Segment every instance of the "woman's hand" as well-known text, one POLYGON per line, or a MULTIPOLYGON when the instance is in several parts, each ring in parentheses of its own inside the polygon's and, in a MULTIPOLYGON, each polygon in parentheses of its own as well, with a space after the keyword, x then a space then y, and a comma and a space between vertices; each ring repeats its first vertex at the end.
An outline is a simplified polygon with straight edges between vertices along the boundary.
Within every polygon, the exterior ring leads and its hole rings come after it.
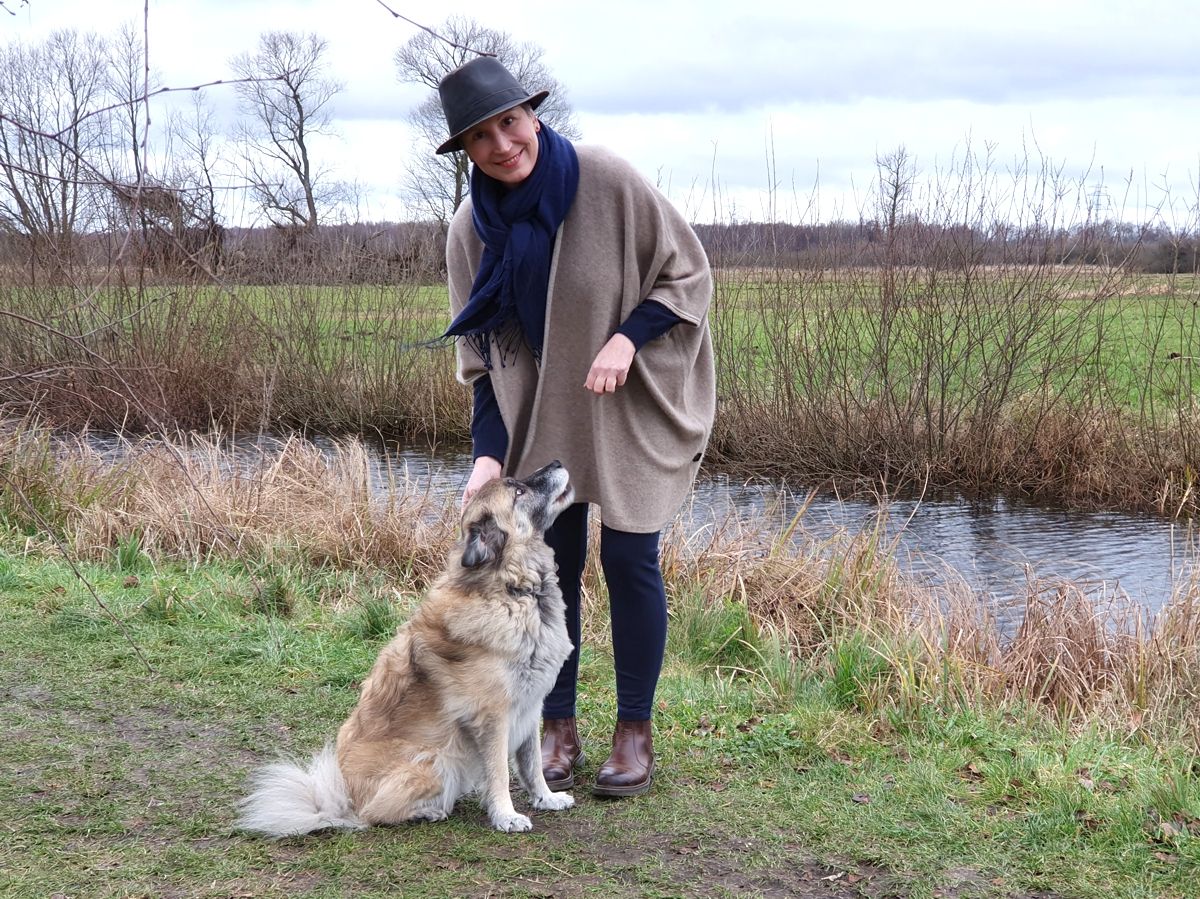
POLYGON ((471 499, 487 482, 501 476, 502 470, 502 463, 491 456, 479 456, 475 461, 462 498, 462 504, 464 508, 471 499))
POLYGON ((634 344, 627 336, 618 333, 613 335, 598 354, 593 362, 585 383, 585 388, 599 395, 606 393, 614 393, 617 387, 624 385, 636 351, 634 344))

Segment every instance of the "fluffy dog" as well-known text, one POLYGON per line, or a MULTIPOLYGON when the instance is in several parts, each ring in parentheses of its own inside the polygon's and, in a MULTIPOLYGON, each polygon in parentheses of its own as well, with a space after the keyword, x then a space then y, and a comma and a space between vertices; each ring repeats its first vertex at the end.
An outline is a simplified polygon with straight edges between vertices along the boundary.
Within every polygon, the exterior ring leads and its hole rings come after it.
POLYGON ((489 482, 469 501, 462 518, 463 535, 443 571, 413 615, 381 653, 361 688, 359 702, 339 731, 336 747, 328 746, 305 767, 287 761, 270 765, 253 775, 253 791, 241 804, 240 828, 276 838, 328 828, 360 828, 372 825, 447 818, 459 796, 477 791, 495 829, 506 832, 530 831, 531 819, 515 810, 509 790, 509 758, 515 756, 517 778, 537 810, 561 810, 574 805, 570 794, 550 792, 542 775, 538 729, 542 703, 571 649, 552 553, 542 534, 574 498, 566 469, 556 461, 524 480, 505 478, 489 482))

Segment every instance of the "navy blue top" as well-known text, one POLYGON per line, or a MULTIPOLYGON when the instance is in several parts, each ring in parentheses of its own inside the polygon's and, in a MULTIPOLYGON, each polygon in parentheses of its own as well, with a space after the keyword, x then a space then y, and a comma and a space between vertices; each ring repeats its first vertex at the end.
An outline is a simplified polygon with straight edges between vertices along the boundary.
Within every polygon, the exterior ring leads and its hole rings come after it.
MULTIPOLYGON (((471 430, 473 449, 473 460, 486 455, 503 462, 508 447, 509 437, 501 416, 490 375, 484 374, 474 382, 474 397, 471 430)), ((661 303, 647 299, 638 305, 618 329, 616 333, 624 334, 634 344, 635 352, 641 349, 647 342, 661 336, 682 320, 661 303)))

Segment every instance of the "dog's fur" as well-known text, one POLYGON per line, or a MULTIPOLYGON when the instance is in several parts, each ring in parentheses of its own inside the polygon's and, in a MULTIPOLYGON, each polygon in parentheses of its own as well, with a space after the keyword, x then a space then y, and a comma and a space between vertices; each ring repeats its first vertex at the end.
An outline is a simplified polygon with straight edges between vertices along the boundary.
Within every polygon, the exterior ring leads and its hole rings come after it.
POLYGON ((541 769, 538 729, 541 706, 571 648, 552 553, 543 540, 544 531, 574 498, 565 468, 555 462, 523 481, 507 478, 488 482, 463 511, 463 537, 418 609, 381 653, 361 688, 358 704, 338 733, 336 749, 329 745, 305 767, 287 761, 268 766, 254 776, 252 793, 242 802, 241 828, 276 838, 328 828, 354 828, 416 820, 444 820, 462 794, 477 791, 495 829, 507 832, 531 830, 530 818, 515 811, 509 789, 509 757, 515 756, 517 777, 536 809, 559 810, 574 805, 571 795, 549 791, 541 769))

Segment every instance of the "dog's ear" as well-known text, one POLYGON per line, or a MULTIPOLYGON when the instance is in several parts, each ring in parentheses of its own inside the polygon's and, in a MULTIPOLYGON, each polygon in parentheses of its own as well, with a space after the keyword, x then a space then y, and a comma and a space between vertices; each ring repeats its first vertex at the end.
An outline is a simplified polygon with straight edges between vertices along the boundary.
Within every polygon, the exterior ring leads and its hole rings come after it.
POLYGON ((462 559, 462 567, 467 568, 477 568, 498 559, 505 545, 507 536, 491 514, 472 524, 468 527, 466 546, 462 559))

